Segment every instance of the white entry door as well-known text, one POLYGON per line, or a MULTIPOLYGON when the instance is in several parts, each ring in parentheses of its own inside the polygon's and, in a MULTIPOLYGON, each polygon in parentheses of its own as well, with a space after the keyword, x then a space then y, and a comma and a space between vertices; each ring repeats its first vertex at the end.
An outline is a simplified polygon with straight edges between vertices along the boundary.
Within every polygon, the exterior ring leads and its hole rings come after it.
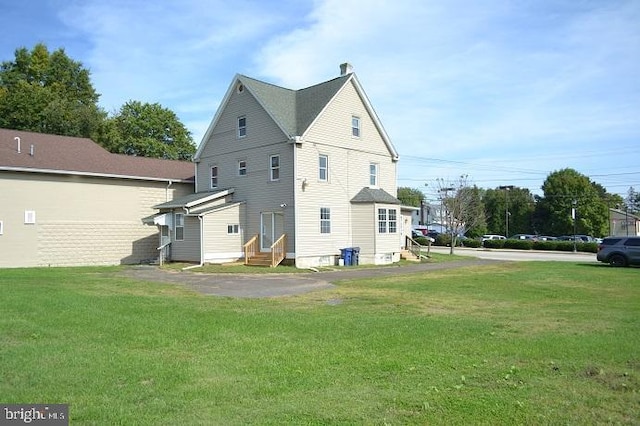
POLYGON ((282 213, 272 212, 263 212, 261 215, 261 251, 269 251, 271 246, 283 233, 283 217, 282 213))

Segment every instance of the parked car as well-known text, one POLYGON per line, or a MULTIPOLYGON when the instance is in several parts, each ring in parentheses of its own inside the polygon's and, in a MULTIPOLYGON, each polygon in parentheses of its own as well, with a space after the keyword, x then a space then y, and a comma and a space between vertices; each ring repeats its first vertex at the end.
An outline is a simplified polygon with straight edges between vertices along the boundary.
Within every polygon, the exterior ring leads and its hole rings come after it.
POLYGON ((540 241, 554 241, 558 239, 557 237, 542 235, 541 236, 537 236, 537 240, 540 241))
POLYGON ((640 237, 632 236, 634 237, 610 237, 604 238, 602 243, 598 247, 598 251, 596 257, 598 261, 608 263, 613 266, 617 266, 640 265, 640 237))
POLYGON ((537 236, 536 235, 528 234, 516 234, 508 238, 510 239, 529 240, 534 240, 534 242, 537 238, 537 236))
POLYGON ((487 240, 505 240, 506 238, 505 236, 492 234, 486 234, 481 237, 481 239, 483 242, 487 240))

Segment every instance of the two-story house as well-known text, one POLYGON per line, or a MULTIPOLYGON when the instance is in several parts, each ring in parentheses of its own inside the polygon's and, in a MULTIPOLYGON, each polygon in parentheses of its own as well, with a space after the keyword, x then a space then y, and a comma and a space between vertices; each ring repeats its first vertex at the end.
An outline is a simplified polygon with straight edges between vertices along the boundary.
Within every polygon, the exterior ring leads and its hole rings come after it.
POLYGON ((342 63, 340 77, 300 90, 287 89, 240 75, 235 76, 195 155, 196 171, 195 193, 157 206, 163 219, 162 233, 167 237, 171 261, 226 262, 277 251, 301 268, 336 264, 342 248, 359 247, 359 263, 385 264, 398 261, 407 222, 402 220, 399 200, 395 196, 397 190, 396 173, 398 154, 350 65, 342 63))

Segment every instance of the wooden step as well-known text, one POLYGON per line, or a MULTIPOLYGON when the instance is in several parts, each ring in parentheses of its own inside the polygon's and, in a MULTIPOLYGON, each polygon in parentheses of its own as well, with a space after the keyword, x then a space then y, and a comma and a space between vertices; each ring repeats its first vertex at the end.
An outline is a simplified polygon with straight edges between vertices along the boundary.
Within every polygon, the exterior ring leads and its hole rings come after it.
POLYGON ((271 266, 271 253, 269 252, 260 252, 262 253, 257 253, 249 259, 247 265, 252 266, 267 266, 267 267, 271 266))
POLYGON ((411 252, 407 250, 402 250, 400 256, 401 254, 401 258, 410 261, 419 262, 421 261, 420 257, 419 257, 415 255, 411 252))

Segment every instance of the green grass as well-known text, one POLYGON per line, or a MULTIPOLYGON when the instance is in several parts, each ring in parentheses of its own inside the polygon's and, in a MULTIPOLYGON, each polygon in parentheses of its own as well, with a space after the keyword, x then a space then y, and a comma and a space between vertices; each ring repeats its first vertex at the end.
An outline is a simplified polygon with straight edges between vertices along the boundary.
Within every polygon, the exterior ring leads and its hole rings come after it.
POLYGON ((637 424, 640 407, 640 276, 638 268, 613 268, 603 265, 521 262, 392 277, 342 282, 334 289, 301 296, 254 300, 202 296, 177 286, 123 279, 118 268, 65 268, 0 270, 0 401, 7 403, 69 403, 72 424, 489 424, 637 424))

